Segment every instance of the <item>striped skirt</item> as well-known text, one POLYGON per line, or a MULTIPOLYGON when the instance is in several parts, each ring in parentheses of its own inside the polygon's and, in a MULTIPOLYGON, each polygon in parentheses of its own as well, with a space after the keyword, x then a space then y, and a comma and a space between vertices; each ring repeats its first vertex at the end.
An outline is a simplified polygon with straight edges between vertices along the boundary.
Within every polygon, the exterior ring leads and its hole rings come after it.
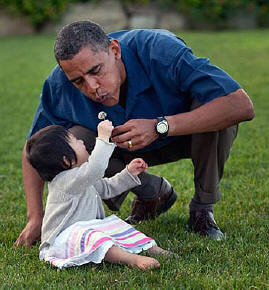
POLYGON ((156 244, 154 240, 146 236, 142 233, 138 231, 133 227, 114 215, 112 215, 103 219, 98 219, 87 221, 80 221, 70 226, 57 236, 54 243, 48 247, 41 250, 39 255, 40 259, 48 262, 52 265, 61 269, 65 267, 77 266, 92 262, 95 263, 101 263, 109 249, 114 245, 119 247, 131 253, 139 253, 143 250, 147 250, 156 244))

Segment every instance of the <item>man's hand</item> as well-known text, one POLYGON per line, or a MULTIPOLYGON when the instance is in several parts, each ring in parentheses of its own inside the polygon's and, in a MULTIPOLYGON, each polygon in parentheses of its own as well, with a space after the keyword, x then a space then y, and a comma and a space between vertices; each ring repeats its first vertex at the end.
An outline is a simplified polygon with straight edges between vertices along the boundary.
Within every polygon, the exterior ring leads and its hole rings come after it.
POLYGON ((137 159, 133 159, 127 166, 128 171, 134 176, 136 176, 142 172, 146 171, 148 167, 147 163, 142 159, 140 158, 135 158, 137 159))
POLYGON ((107 120, 105 120, 101 122, 98 124, 97 130, 98 132, 98 137, 103 140, 109 142, 109 138, 111 137, 112 131, 114 128, 111 121, 107 120))
POLYGON ((14 242, 14 247, 17 247, 21 245, 25 244, 26 247, 29 247, 35 243, 35 242, 40 240, 41 232, 41 225, 43 225, 39 222, 33 222, 29 221, 23 230, 20 234, 15 243, 14 242))
POLYGON ((150 144, 159 137, 155 131, 155 127, 156 119, 133 119, 128 121, 124 124, 116 127, 112 133, 112 141, 118 146, 122 148, 126 148, 132 151, 140 149, 150 144), (131 141, 132 147, 128 146, 128 141, 131 141))

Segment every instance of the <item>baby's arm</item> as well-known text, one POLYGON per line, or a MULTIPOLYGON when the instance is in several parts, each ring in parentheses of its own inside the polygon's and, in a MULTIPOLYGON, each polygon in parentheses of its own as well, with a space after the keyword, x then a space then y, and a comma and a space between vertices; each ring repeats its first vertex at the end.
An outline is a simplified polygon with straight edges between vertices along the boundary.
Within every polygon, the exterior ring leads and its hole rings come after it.
POLYGON ((103 177, 106 169, 108 165, 109 159, 114 151, 115 145, 109 141, 113 127, 111 121, 106 120, 99 123, 98 128, 98 136, 94 149, 89 157, 87 162, 83 163, 81 166, 72 168, 72 169, 65 171, 64 175, 60 178, 56 178, 58 186, 66 190, 69 188, 76 188, 78 193, 82 189, 95 183, 99 179, 103 177))
POLYGON ((146 170, 148 166, 145 161, 140 158, 136 158, 129 163, 121 172, 109 178, 103 178, 97 181, 94 186, 97 191, 102 199, 108 199, 116 196, 141 184, 140 179, 136 176, 140 173, 146 170))

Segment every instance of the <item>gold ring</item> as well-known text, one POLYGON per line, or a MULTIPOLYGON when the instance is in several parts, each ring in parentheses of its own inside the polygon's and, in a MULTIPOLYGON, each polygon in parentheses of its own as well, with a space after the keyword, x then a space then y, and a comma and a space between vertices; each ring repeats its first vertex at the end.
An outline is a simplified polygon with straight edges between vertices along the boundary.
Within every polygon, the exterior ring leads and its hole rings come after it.
POLYGON ((128 142, 128 148, 131 149, 133 147, 132 142, 130 139, 128 142))

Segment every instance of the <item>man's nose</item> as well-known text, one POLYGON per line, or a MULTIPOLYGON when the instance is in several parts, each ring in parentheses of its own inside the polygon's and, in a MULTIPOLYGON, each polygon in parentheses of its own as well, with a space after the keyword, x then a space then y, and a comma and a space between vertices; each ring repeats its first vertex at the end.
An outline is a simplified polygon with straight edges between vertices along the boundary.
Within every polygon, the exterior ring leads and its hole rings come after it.
POLYGON ((88 94, 95 94, 98 88, 99 88, 99 84, 97 80, 96 79, 96 78, 90 76, 86 76, 85 79, 86 89, 88 94))

